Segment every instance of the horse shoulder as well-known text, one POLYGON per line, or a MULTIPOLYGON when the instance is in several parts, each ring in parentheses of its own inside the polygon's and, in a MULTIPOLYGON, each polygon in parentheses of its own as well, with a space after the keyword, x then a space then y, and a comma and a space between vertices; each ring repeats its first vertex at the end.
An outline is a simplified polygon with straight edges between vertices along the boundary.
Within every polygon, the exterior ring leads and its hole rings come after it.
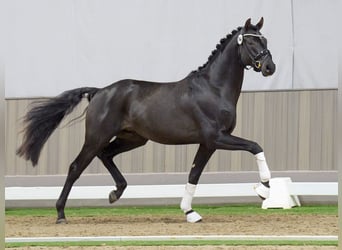
POLYGON ((205 131, 211 134, 216 134, 220 130, 224 130, 232 132, 235 127, 236 123, 236 106, 232 103, 228 101, 220 96, 219 91, 213 90, 209 87, 204 87, 198 88, 193 92, 191 96, 194 115, 205 131))

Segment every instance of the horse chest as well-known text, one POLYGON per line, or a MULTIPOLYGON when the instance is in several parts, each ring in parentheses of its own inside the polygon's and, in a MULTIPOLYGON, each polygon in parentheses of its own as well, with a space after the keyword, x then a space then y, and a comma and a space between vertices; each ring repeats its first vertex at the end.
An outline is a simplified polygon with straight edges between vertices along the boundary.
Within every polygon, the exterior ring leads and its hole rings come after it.
POLYGON ((229 132, 232 132, 235 127, 236 123, 236 113, 235 109, 221 109, 220 112, 220 121, 221 129, 223 128, 229 132))
POLYGON ((212 130, 231 130, 235 126, 236 118, 236 106, 224 100, 218 98, 214 99, 214 97, 210 102, 202 103, 198 105, 197 112, 197 116, 200 121, 206 126, 210 126, 212 130))

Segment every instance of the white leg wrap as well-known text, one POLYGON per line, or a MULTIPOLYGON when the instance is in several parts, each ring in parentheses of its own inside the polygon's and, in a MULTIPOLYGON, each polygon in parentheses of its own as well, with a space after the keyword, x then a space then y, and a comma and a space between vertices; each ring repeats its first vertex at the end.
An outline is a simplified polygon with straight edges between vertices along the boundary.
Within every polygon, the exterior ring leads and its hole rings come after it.
MULTIPOLYGON (((259 175, 262 183, 263 182, 264 183, 269 181, 271 177, 271 174, 266 161, 265 157, 264 152, 261 152, 255 155, 259 171, 259 175)), ((257 194, 263 199, 267 199, 269 196, 270 188, 261 183, 258 183, 254 188, 257 194)))
POLYGON ((192 206, 191 205, 194 194, 196 189, 196 185, 188 183, 187 182, 185 189, 184 195, 181 202, 180 207, 182 209, 186 216, 187 222, 194 223, 198 222, 202 220, 202 217, 196 212, 192 210, 192 206))
POLYGON ((191 205, 194 194, 196 189, 196 185, 188 183, 187 183, 185 187, 185 191, 181 202, 180 207, 183 211, 185 213, 191 210, 193 210, 192 209, 191 205))
POLYGON ((260 178, 262 182, 266 182, 270 180, 271 176, 271 174, 266 161, 265 157, 264 152, 261 152, 255 155, 259 171, 260 178))

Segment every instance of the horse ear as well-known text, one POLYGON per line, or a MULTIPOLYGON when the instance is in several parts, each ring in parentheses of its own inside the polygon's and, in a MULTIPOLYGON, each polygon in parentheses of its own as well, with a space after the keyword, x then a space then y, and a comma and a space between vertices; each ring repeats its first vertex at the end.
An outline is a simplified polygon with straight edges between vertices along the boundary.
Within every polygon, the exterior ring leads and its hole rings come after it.
POLYGON ((244 26, 245 30, 248 30, 251 25, 251 18, 250 18, 248 19, 247 19, 244 26))
POLYGON ((258 22, 256 26, 258 29, 259 30, 263 27, 264 19, 262 16, 259 22, 258 22))

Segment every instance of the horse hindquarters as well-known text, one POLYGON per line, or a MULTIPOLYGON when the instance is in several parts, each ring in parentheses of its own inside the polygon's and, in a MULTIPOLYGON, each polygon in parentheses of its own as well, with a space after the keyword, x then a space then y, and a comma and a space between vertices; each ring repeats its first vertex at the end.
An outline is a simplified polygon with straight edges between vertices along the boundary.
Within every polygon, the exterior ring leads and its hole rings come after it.
POLYGON ((64 211, 65 205, 69 194, 74 183, 80 176, 97 154, 98 155, 109 143, 111 138, 115 135, 115 131, 112 131, 112 133, 108 133, 105 129, 101 130, 101 125, 95 122, 91 122, 95 117, 89 117, 89 114, 87 114, 87 124, 93 124, 86 127, 86 132, 85 141, 83 146, 80 152, 76 158, 72 163, 69 168, 68 175, 65 182, 63 189, 58 200, 56 203, 57 214, 58 213, 57 223, 65 223, 66 221, 64 211), (94 127, 95 123, 99 126, 94 127))
POLYGON ((114 179, 118 187, 118 192, 110 193, 110 201, 113 202, 120 197, 126 186, 126 181, 112 160, 115 155, 145 144, 147 140, 137 135, 133 138, 122 132, 123 119, 126 114, 125 112, 127 103, 127 99, 132 88, 129 81, 123 80, 105 88, 98 92, 92 99, 88 107, 86 117, 86 122, 85 141, 81 151, 77 157, 70 166, 67 178, 61 194, 56 204, 58 215, 57 223, 65 222, 64 210, 67 198, 74 183, 96 155, 99 157, 114 179), (111 139, 116 136, 124 136, 127 140, 120 140, 117 138, 111 143, 111 139))

